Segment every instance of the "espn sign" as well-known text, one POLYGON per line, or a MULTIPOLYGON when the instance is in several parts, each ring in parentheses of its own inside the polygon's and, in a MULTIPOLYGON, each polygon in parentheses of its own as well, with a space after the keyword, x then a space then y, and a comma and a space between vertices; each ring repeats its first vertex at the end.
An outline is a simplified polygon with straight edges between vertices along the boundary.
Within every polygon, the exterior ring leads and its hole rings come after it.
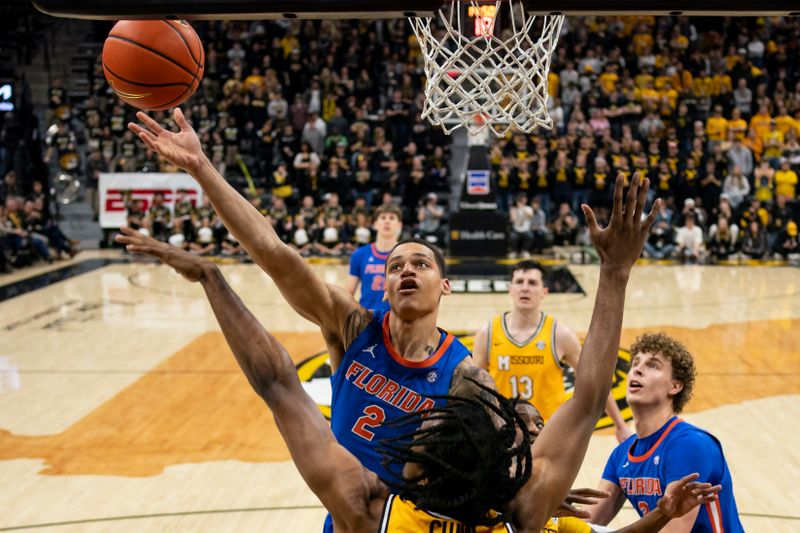
POLYGON ((159 192, 164 194, 165 204, 172 210, 177 197, 177 192, 182 189, 186 191, 187 198, 196 206, 201 202, 202 190, 198 183, 187 174, 179 173, 101 173, 99 179, 100 225, 104 228, 118 228, 125 224, 127 216, 125 204, 125 197, 128 193, 134 200, 142 200, 145 210, 150 207, 154 194, 159 192))

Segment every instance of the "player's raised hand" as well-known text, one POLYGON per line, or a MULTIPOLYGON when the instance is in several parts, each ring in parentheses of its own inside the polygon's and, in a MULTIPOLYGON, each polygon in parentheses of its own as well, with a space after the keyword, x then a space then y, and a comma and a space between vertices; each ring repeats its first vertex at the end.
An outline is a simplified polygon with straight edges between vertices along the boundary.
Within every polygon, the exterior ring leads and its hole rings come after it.
POLYGON ((152 238, 128 227, 120 228, 121 233, 115 237, 116 242, 126 245, 127 250, 134 253, 153 256, 174 269, 187 280, 194 282, 200 281, 205 275, 208 269, 213 267, 211 262, 206 259, 191 254, 179 248, 152 238))
POLYGON ((580 489, 571 489, 556 511, 555 516, 560 518, 563 517, 573 517, 583 519, 587 519, 591 518, 591 513, 587 510, 574 506, 577 505, 593 505, 599 502, 600 499, 604 499, 610 496, 609 492, 586 488, 580 489))
POLYGON ((599 255, 602 267, 617 270, 627 274, 634 263, 639 258, 660 204, 660 199, 655 202, 649 215, 643 220, 642 216, 650 183, 648 179, 642 181, 638 172, 633 175, 627 197, 623 203, 624 176, 620 175, 616 178, 613 200, 613 208, 610 222, 607 228, 600 228, 592 210, 586 203, 581 206, 588 225, 591 239, 599 255))
POLYGON ((693 480, 699 479, 699 474, 693 473, 682 478, 667 485, 664 495, 657 503, 659 510, 666 516, 670 518, 677 518, 686 514, 697 506, 714 501, 721 489, 720 485, 713 486, 709 483, 700 483, 693 480))
POLYGON ((173 116, 176 123, 181 130, 177 133, 164 129, 154 120, 145 113, 140 111, 136 115, 143 125, 131 122, 128 126, 148 147, 170 162, 190 173, 199 168, 202 163, 204 156, 199 138, 179 108, 175 108, 173 116))

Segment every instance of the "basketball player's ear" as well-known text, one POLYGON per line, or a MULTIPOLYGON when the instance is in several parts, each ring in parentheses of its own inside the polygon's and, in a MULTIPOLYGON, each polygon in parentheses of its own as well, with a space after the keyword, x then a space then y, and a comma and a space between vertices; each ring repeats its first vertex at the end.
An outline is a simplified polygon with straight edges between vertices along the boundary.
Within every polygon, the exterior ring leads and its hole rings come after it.
POLYGON ((388 295, 388 293, 385 289, 382 297, 382 301, 385 302, 389 300, 388 295))
POLYGON ((451 286, 449 280, 450 279, 444 278, 442 280, 442 293, 440 293, 444 296, 449 296, 452 292, 451 286))
POLYGON ((669 393, 670 397, 673 397, 679 393, 683 390, 684 386, 683 382, 676 380, 672 380, 672 381, 669 393))

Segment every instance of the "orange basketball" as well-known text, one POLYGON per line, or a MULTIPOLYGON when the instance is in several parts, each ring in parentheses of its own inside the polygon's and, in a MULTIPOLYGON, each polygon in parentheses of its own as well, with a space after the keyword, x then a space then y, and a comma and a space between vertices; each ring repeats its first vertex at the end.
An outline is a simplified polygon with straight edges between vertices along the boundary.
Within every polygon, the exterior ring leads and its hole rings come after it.
POLYGON ((204 52, 202 43, 193 28, 186 21, 164 20, 124 20, 115 24, 104 44, 102 58, 104 73, 111 87, 120 99, 137 108, 144 110, 163 110, 180 105, 197 90, 204 72, 204 52))

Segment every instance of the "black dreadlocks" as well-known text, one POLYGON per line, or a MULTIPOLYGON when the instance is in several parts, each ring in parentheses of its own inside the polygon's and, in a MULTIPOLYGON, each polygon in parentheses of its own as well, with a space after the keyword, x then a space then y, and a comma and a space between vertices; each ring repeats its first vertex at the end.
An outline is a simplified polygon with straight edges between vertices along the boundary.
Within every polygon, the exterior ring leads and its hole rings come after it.
POLYGON ((530 436, 525 423, 515 409, 516 400, 509 400, 471 378, 467 378, 489 395, 480 393, 476 397, 441 396, 447 403, 443 406, 410 414, 389 423, 394 426, 407 426, 411 429, 400 436, 382 441, 379 449, 384 456, 384 465, 414 463, 420 467, 421 474, 408 478, 401 475, 394 480, 385 480, 391 489, 401 497, 414 503, 417 507, 450 517, 472 527, 494 525, 508 519, 504 512, 508 504, 531 475, 531 463, 530 436))

